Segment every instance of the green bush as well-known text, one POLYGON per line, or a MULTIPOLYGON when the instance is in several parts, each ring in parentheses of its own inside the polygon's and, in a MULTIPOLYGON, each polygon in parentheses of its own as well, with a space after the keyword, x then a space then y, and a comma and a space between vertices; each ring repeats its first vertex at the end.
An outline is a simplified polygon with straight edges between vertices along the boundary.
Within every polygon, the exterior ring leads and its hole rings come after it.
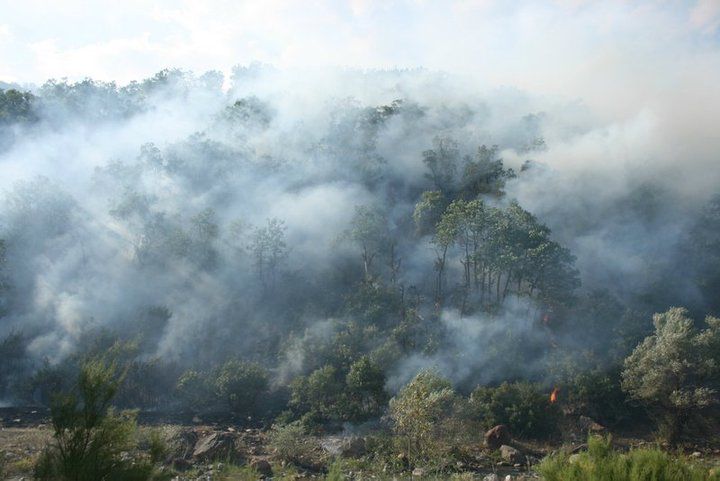
POLYGON ((588 440, 588 451, 583 453, 570 456, 566 454, 557 454, 544 459, 538 467, 538 471, 546 481, 719 481, 720 477, 717 473, 710 473, 706 468, 692 464, 685 458, 675 457, 656 449, 642 449, 632 450, 626 454, 613 451, 610 438, 592 437, 588 440))
POLYGON ((301 422, 296 421, 285 425, 273 425, 269 433, 269 445, 277 458, 283 461, 301 464, 309 464, 313 459, 317 457, 321 450, 314 438, 308 434, 301 422))
POLYGON ((341 413, 341 417, 352 422, 362 422, 380 415, 384 409, 388 399, 385 389, 386 378, 382 369, 367 356, 363 356, 359 360, 352 364, 346 378, 346 392, 348 400, 346 412, 341 413))
POLYGON ((401 446, 413 463, 435 463, 444 464, 456 444, 455 439, 463 433, 462 423, 458 423, 459 419, 455 416, 462 401, 452 388, 449 381, 439 376, 435 371, 422 371, 401 390, 396 397, 390 400, 390 415, 394 423, 394 429, 400 440, 401 446))
POLYGON ((267 371, 260 365, 241 361, 229 360, 214 373, 213 383, 216 395, 235 413, 247 416, 257 416, 262 413, 260 402, 262 396, 267 393, 269 383, 267 371))
POLYGON ((325 481, 344 481, 346 478, 343 472, 342 468, 342 464, 337 460, 330 464, 327 475, 324 477, 325 481))
POLYGON ((169 447, 164 435, 159 429, 152 429, 148 436, 148 451, 152 462, 159 463, 165 460, 169 453, 169 447))
POLYGON ((472 416, 483 424, 487 428, 500 424, 507 425, 513 435, 537 438, 542 438, 556 433, 560 412, 558 405, 549 403, 548 394, 537 386, 528 382, 516 382, 514 383, 504 383, 497 387, 485 387, 481 386, 475 389, 470 396, 469 409, 472 416))
POLYGON ((622 374, 622 387, 630 396, 644 405, 657 417, 661 435, 671 443, 676 442, 683 434, 688 423, 695 419, 703 419, 718 402, 716 393, 720 383, 720 319, 708 316, 705 321, 706 329, 698 330, 685 308, 671 308, 667 312, 653 315, 655 332, 644 340, 625 361, 625 368, 622 374))
POLYGON ((339 412, 344 411, 345 397, 345 386, 341 374, 335 367, 327 365, 314 371, 309 376, 297 378, 292 382, 290 404, 296 412, 301 413, 308 428, 313 428, 321 424, 340 420, 339 412))
POLYGON ((215 403, 215 395, 207 375, 195 370, 191 369, 184 372, 178 380, 176 388, 180 401, 184 407, 193 410, 199 410, 215 403))
POLYGON ((40 480, 65 481, 146 480, 153 476, 153 466, 141 463, 132 464, 120 455, 133 449, 137 426, 134 413, 128 412, 118 413, 110 406, 122 380, 115 365, 101 360, 86 361, 81 368, 77 384, 73 392, 57 394, 52 402, 51 413, 54 441, 42 454, 35 468, 35 477, 40 480))

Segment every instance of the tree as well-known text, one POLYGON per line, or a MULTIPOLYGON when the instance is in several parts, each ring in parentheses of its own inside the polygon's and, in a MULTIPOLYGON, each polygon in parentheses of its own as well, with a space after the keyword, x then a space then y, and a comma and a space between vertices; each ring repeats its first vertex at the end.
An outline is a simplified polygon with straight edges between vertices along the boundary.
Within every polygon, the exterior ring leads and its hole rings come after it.
POLYGON ((462 178, 462 188, 463 196, 467 199, 471 199, 483 194, 490 194, 497 195, 502 193, 501 190, 504 186, 506 179, 513 178, 515 175, 512 169, 506 170, 503 164, 503 160, 498 157, 498 146, 495 145, 489 148, 484 145, 479 147, 474 158, 468 156, 465 160, 465 165, 462 178))
POLYGON ((441 191, 426 191, 422 193, 420 201, 417 202, 413 214, 413 219, 420 235, 424 235, 433 232, 443 213, 447 205, 447 203, 441 191))
POLYGON ((701 416, 712 406, 718 403, 718 382, 720 378, 720 318, 706 317, 706 327, 699 331, 685 309, 676 307, 653 316, 655 332, 644 340, 625 361, 622 377, 622 387, 630 396, 644 405, 658 418, 661 432, 672 444, 683 434, 687 422, 694 416, 701 416))
POLYGON ((377 209, 365 206, 357 206, 353 217, 350 230, 345 234, 360 247, 363 266, 364 277, 367 282, 373 278, 373 263, 377 256, 381 254, 388 241, 387 228, 387 221, 382 212, 377 209))
POLYGON ((10 124, 18 122, 31 122, 37 120, 37 116, 34 108, 35 98, 30 92, 22 92, 12 89, 0 90, 0 125, 6 124, 10 124))
POLYGON ((214 210, 210 208, 206 208, 191 219, 190 237, 192 244, 190 252, 191 256, 200 267, 207 269, 213 268, 217 263, 218 253, 214 244, 218 238, 219 230, 214 210))
POLYGON ((436 137, 433 141, 433 148, 423 152, 423 162, 430 172, 425 176, 431 180, 436 188, 444 193, 453 193, 457 188, 457 172, 460 159, 460 151, 457 142, 451 138, 447 137, 436 137))
POLYGON ((266 287, 274 287, 276 281, 279 268, 289 253, 285 238, 285 234, 287 229, 283 221, 276 218, 268 219, 265 226, 254 230, 251 236, 250 252, 252 253, 255 271, 262 285, 266 287))

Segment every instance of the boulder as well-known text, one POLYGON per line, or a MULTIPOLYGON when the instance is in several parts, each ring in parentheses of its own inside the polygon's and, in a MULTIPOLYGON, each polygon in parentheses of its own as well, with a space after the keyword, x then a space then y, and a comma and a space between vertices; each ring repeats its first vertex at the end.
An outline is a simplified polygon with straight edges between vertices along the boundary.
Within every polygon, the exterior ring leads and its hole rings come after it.
POLYGON ((500 481, 500 480, 497 474, 493 473, 492 474, 486 475, 483 479, 483 481, 500 481))
POLYGON ((272 477, 273 473, 272 468, 270 464, 267 460, 263 459, 253 459, 250 463, 250 467, 260 474, 262 476, 266 478, 272 477))
POLYGON ((412 471, 412 476, 415 477, 424 477, 425 475, 425 471, 423 468, 417 467, 412 471))
POLYGON ((235 449, 235 437, 232 433, 222 432, 216 432, 200 438, 195 446, 193 453, 194 458, 202 461, 223 460, 232 460, 237 458, 237 453, 235 449))
POLYGON ((524 457, 520 451, 513 447, 508 445, 502 445, 499 449, 502 460, 511 464, 521 463, 524 461, 524 457))
POLYGON ((485 441, 485 445, 489 448, 494 450, 500 448, 501 445, 507 444, 511 441, 511 437, 510 432, 507 426, 503 425, 497 425, 491 429, 486 432, 484 436, 485 441))
POLYGON ((198 440, 198 435, 194 430, 184 429, 175 434, 168 442, 171 452, 172 457, 177 458, 190 459, 192 456, 198 440))
POLYGON ((352 437, 343 441, 340 447, 340 453, 343 457, 347 457, 356 458, 363 456, 367 451, 365 439, 361 437, 352 437))

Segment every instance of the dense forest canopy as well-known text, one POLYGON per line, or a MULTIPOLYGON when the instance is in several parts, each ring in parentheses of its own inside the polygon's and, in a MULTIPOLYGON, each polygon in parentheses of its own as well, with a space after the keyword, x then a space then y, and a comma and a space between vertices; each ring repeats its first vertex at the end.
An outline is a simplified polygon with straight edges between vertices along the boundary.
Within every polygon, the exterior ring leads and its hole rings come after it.
POLYGON ((204 372, 216 373, 214 392, 240 411, 251 411, 254 400, 233 398, 233 383, 280 391, 278 403, 321 418, 357 422, 379 414, 388 398, 424 368, 435 368, 462 390, 526 379, 550 385, 580 371, 611 369, 653 330, 652 313, 686 305, 696 318, 720 314, 720 199, 708 188, 688 189, 687 179, 718 176, 702 162, 649 164, 644 150, 635 159, 618 130, 636 125, 607 125, 580 103, 538 98, 508 88, 480 94, 446 75, 419 70, 325 72, 321 89, 291 88, 282 71, 256 65, 236 68, 228 81, 217 71, 200 75, 173 69, 123 86, 89 79, 78 82, 52 80, 32 89, 9 85, 0 92, 0 160, 2 195, 0 214, 0 398, 8 402, 44 402, 82 356, 112 348, 134 365, 123 403, 148 407, 200 403, 204 372), (607 161, 584 164, 600 152, 608 155, 607 161))

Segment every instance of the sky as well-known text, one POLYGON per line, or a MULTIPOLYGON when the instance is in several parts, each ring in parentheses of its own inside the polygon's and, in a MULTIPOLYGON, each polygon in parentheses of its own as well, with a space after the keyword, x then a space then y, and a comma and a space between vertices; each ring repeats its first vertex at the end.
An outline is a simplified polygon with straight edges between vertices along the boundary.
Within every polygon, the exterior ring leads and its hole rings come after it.
POLYGON ((458 0, 108 0, 0 0, 0 81, 41 83, 49 78, 81 79, 87 77, 124 83, 151 75, 165 67, 176 67, 200 72, 213 69, 228 73, 233 65, 260 62, 283 68, 341 66, 355 68, 425 68, 469 75, 486 85, 509 85, 531 91, 591 97, 598 89, 644 97, 654 95, 658 89, 673 88, 683 81, 684 75, 703 75, 705 69, 720 71, 720 0, 595 1, 577 0, 536 1, 458 0))

